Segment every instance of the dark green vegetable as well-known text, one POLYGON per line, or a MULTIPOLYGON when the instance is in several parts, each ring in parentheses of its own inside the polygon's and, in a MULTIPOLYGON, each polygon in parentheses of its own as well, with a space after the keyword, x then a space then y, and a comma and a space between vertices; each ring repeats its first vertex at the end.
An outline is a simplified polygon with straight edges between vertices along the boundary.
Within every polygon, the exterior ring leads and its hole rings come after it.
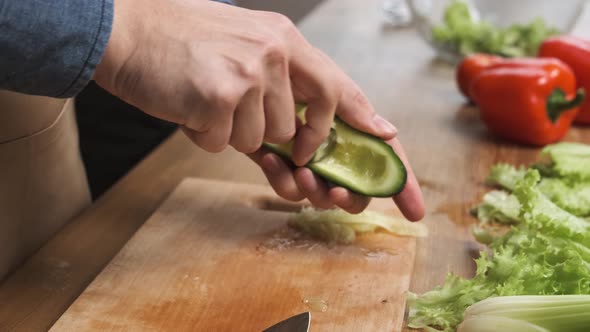
MULTIPOLYGON (((407 177, 406 168, 391 146, 379 138, 354 129, 338 118, 336 118, 330 136, 316 152, 315 156, 306 166, 321 177, 335 184, 362 195, 374 197, 390 197, 402 191, 405 185, 407 177)), ((264 143, 265 147, 286 158, 291 158, 292 142, 282 145, 264 143)))

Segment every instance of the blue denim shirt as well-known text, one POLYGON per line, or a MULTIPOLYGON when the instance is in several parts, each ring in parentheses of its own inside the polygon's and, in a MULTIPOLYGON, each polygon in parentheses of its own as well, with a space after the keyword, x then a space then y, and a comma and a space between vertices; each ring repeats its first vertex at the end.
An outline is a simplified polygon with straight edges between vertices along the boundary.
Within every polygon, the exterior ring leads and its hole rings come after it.
MULTIPOLYGON (((109 38, 113 21, 113 0, 0 0, 0 89, 10 90, 23 93, 56 97, 70 97, 76 95, 90 80, 102 56, 109 38)), ((221 1, 229 4, 229 0, 221 1)))

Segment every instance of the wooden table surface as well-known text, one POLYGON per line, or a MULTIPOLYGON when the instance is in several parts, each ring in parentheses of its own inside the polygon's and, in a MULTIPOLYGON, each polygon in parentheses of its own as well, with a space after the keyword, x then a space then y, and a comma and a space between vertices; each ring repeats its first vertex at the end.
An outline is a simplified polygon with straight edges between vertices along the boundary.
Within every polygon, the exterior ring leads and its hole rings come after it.
MULTIPOLYGON (((299 25, 309 41, 330 55, 364 90, 379 113, 395 124, 423 189, 427 205, 427 215, 423 222, 429 226, 432 236, 419 242, 411 290, 418 292, 427 290, 442 282, 449 270, 468 277, 474 271, 473 257, 478 248, 468 231, 472 219, 467 212, 487 189, 482 183, 491 164, 502 161, 519 164, 533 162, 539 149, 520 147, 495 140, 488 135, 479 120, 475 109, 466 107, 454 84, 452 67, 434 60, 434 53, 412 29, 396 30, 383 26, 378 8, 380 1, 330 0, 322 4, 299 25)), ((245 157, 230 149, 217 155, 206 153, 193 146, 177 132, 102 197, 68 225, 0 286, 0 331, 35 331, 48 329, 60 316, 183 178, 190 176, 266 184, 265 178, 257 167, 245 157)), ((567 140, 590 142, 590 129, 575 128, 568 133, 567 140)))

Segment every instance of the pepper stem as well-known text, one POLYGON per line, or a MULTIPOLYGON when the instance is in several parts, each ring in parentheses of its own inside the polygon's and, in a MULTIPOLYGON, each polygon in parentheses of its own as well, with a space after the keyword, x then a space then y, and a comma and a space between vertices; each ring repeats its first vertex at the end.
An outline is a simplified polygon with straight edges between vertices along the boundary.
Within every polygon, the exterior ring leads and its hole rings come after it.
POLYGON ((551 94, 547 99, 546 106, 548 116, 551 121, 555 123, 563 112, 579 106, 583 101, 585 97, 585 92, 583 88, 578 89, 574 98, 568 100, 563 90, 559 88, 555 88, 551 94))

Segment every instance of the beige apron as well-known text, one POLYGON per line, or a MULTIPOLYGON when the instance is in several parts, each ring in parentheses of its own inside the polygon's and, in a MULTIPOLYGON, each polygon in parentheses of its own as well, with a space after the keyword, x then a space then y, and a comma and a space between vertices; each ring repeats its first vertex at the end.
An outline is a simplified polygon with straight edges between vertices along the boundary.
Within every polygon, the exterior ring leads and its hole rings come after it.
POLYGON ((75 119, 73 99, 68 100, 18 94, 0 90, 0 280, 32 254, 49 239, 69 220, 90 203, 90 195, 85 173, 78 147, 78 134, 75 119))

